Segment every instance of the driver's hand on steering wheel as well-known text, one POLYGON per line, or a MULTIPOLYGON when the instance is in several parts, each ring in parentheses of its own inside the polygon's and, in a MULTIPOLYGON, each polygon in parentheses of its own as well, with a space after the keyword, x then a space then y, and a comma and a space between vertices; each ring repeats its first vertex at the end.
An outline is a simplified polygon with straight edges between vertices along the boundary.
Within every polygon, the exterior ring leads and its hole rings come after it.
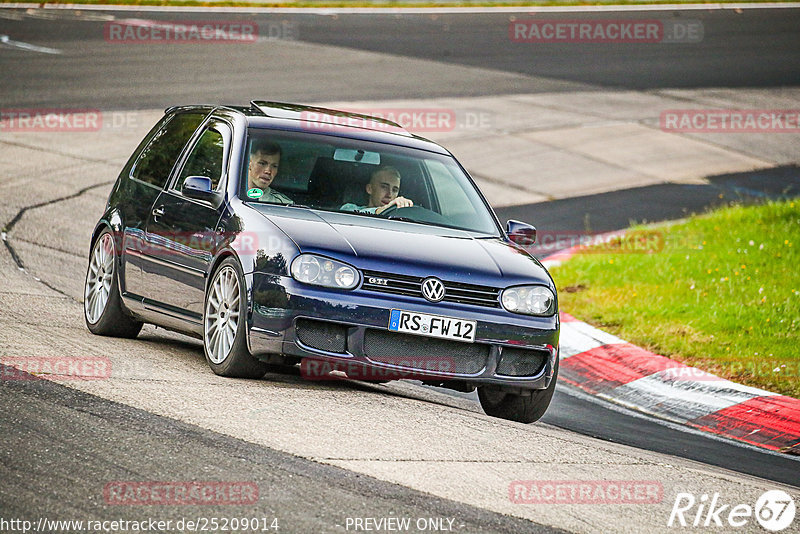
POLYGON ((400 208, 411 207, 413 206, 413 201, 402 196, 398 196, 387 204, 383 206, 376 209, 376 214, 382 213, 383 211, 392 207, 400 208))

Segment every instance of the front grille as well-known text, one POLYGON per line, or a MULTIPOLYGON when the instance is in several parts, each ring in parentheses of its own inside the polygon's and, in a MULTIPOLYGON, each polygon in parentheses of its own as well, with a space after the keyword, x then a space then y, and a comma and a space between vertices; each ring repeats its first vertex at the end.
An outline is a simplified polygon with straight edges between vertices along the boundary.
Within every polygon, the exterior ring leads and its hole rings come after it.
POLYGON ((297 339, 307 346, 320 350, 337 353, 345 353, 347 345, 347 327, 341 324, 305 319, 298 319, 296 323, 296 335, 297 339))
POLYGON ((548 352, 544 350, 536 350, 504 347, 502 351, 501 359, 498 365, 496 373, 499 375, 519 377, 534 376, 540 373, 546 363, 549 356, 548 352))
POLYGON ((477 374, 485 368, 490 346, 483 344, 472 344, 371 329, 367 329, 364 338, 364 353, 372 362, 387 364, 424 371, 436 371, 460 374, 477 374))
MULTIPOLYGON (((421 285, 424 278, 397 274, 372 271, 364 271, 364 281, 361 289, 380 292, 422 298, 421 285)), ((443 301, 450 302, 496 308, 500 306, 498 297, 500 290, 492 287, 447 281, 443 280, 446 292, 443 301)))

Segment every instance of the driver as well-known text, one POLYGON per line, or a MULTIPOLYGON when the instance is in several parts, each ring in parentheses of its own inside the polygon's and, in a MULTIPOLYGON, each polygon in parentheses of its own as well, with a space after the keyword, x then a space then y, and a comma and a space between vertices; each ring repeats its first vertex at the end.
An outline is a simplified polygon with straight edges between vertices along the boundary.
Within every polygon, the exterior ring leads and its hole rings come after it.
POLYGON ((263 202, 289 204, 293 203, 292 199, 270 187, 278 172, 281 156, 281 147, 277 144, 268 140, 254 141, 251 147, 248 171, 248 197, 252 191, 256 196, 250 197, 263 202))
POLYGON ((344 211, 349 211, 379 214, 393 206, 400 208, 413 206, 413 201, 399 195, 401 177, 399 172, 396 168, 389 166, 382 166, 373 172, 370 180, 366 187, 366 191, 369 196, 369 202, 367 206, 359 206, 353 203, 344 204, 340 209, 344 211))

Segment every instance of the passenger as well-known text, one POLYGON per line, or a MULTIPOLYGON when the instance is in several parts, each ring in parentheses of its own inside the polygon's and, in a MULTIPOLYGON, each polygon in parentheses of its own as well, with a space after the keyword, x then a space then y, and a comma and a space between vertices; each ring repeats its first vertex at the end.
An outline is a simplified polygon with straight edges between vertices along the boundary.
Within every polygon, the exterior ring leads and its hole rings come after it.
POLYGON ((279 145, 268 140, 253 141, 251 146, 248 179, 248 192, 254 188, 261 190, 263 194, 259 197, 249 197, 264 202, 288 204, 294 203, 290 198, 270 187, 278 172, 281 156, 281 149, 279 145))
POLYGON ((413 201, 399 195, 401 177, 399 172, 396 168, 389 166, 382 166, 372 173, 370 181, 366 186, 366 191, 369 196, 369 203, 365 206, 359 206, 353 203, 344 204, 340 209, 344 211, 348 211, 379 214, 393 206, 400 208, 413 206, 413 201))

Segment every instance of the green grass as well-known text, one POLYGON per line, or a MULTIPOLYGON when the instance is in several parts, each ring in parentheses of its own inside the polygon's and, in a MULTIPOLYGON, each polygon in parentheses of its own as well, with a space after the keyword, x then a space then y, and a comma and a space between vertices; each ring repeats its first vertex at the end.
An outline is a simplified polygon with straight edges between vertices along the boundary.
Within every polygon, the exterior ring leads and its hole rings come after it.
POLYGON ((633 230, 629 238, 601 252, 579 254, 551 271, 558 287, 561 310, 655 352, 741 383, 800 398, 800 201, 783 201, 754 206, 731 206, 669 226, 633 230), (633 253, 631 243, 646 244, 633 253))

